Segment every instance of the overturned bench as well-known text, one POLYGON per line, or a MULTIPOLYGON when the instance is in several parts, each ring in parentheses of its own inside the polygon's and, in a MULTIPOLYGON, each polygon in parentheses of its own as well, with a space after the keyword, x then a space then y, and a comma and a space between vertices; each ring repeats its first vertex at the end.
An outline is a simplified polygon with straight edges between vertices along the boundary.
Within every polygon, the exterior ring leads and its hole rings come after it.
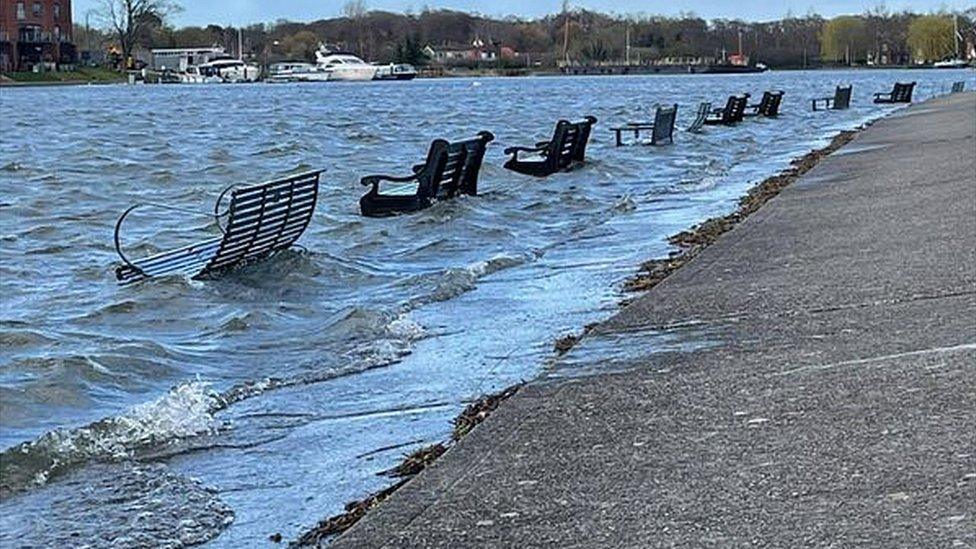
POLYGON ((135 260, 129 259, 122 250, 121 234, 124 221, 134 211, 141 208, 153 208, 171 211, 187 211, 170 205, 148 202, 136 204, 127 209, 117 221, 114 236, 116 250, 122 262, 115 272, 118 282, 126 284, 152 277, 182 275, 196 279, 209 278, 246 264, 265 259, 292 246, 307 228, 315 209, 321 170, 316 170, 256 185, 243 187, 231 186, 224 190, 217 199, 212 216, 221 236, 135 260), (224 212, 220 211, 221 203, 229 193, 230 203, 224 212), (226 222, 221 225, 221 218, 226 218, 226 222))
POLYGON ((874 103, 911 103, 913 91, 917 82, 903 83, 894 83, 892 91, 887 93, 874 93, 874 103))
POLYGON ((710 114, 704 121, 704 125, 733 125, 741 122, 744 118, 745 112, 750 94, 742 94, 730 96, 725 107, 713 110, 710 114))
POLYGON ((852 92, 852 85, 846 86, 837 86, 833 97, 812 98, 812 110, 817 112, 818 108, 836 110, 849 109, 852 92))
POLYGON ((629 122, 623 126, 611 128, 611 132, 615 133, 615 145, 619 147, 623 145, 622 132, 632 132, 635 141, 639 140, 641 131, 651 131, 651 145, 658 145, 664 142, 673 143, 673 134, 678 106, 678 104, 666 107, 658 106, 655 110, 654 120, 645 122, 629 122))
POLYGON ((432 141, 425 163, 413 167, 413 175, 399 177, 380 175, 367 176, 360 181, 362 185, 371 187, 370 191, 360 199, 361 215, 376 217, 416 211, 427 208, 437 201, 451 199, 461 195, 477 196, 478 177, 488 143, 494 140, 494 135, 484 130, 472 139, 452 143, 442 139, 432 141), (383 182, 395 184, 382 193, 380 187, 383 182))
POLYGON ((505 163, 504 168, 523 174, 538 177, 545 177, 554 173, 572 169, 585 161, 585 151, 591 133, 592 127, 598 120, 592 116, 587 116, 584 120, 577 122, 570 122, 566 120, 560 120, 557 124, 551 140, 537 143, 535 147, 508 147, 504 152, 512 157, 505 163), (527 153, 535 157, 529 159, 519 158, 519 153, 527 153))
POLYGON ((750 116, 755 117, 759 116, 768 117, 775 117, 779 115, 779 110, 784 93, 783 91, 765 91, 759 104, 749 105, 746 108, 745 116, 750 116))

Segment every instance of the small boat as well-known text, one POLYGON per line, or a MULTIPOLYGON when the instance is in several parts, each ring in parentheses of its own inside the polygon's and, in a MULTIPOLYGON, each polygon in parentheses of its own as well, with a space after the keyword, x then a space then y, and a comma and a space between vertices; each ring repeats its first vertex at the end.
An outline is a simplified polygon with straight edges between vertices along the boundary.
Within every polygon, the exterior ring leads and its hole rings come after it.
POLYGON ((248 64, 241 60, 229 57, 220 57, 199 65, 188 67, 181 80, 185 83, 229 83, 256 82, 260 77, 260 69, 257 65, 248 64))
POLYGON ((270 65, 268 74, 266 81, 272 83, 293 82, 302 80, 304 76, 312 72, 315 67, 314 64, 302 61, 284 61, 270 65))
POLYGON ((316 54, 316 70, 326 73, 328 81, 370 81, 374 79, 380 67, 367 63, 352 53, 339 51, 332 51, 322 44, 316 54))
POLYGON ((188 66, 185 71, 179 74, 180 83, 189 84, 222 83, 223 83, 223 79, 218 76, 212 75, 206 75, 201 72, 197 66, 188 66))
POLYGON ((957 58, 948 59, 934 63, 933 66, 935 68, 942 68, 957 69, 966 68, 970 65, 967 61, 957 58))
POLYGON ((417 72, 414 66, 409 64, 391 64, 387 65, 377 65, 377 71, 374 77, 375 80, 411 80, 417 77, 417 72))

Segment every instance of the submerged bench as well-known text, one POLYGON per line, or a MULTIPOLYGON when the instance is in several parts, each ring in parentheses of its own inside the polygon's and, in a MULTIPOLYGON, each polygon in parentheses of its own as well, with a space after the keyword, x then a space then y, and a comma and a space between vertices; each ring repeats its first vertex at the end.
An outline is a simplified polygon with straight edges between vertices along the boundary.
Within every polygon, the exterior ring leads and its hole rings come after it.
POLYGON ((965 89, 965 81, 958 81, 953 83, 951 89, 951 93, 960 93, 964 91, 965 89))
POLYGON ((747 94, 729 96, 726 107, 713 110, 703 123, 709 125, 732 125, 740 122, 743 120, 748 100, 751 95, 747 94))
POLYGON ((913 90, 917 82, 911 82, 909 83, 895 83, 892 91, 888 93, 875 93, 874 98, 874 103, 911 103, 912 99, 913 90))
POLYGON ((217 199, 212 216, 222 235, 187 246, 133 260, 129 259, 122 250, 121 233, 123 222, 136 209, 147 207, 176 211, 186 210, 162 204, 146 202, 134 205, 126 210, 117 221, 114 234, 116 250, 122 262, 115 272, 119 283, 126 284, 152 277, 171 275, 184 275, 195 279, 210 278, 231 269, 267 258, 293 245, 309 225, 316 204, 321 170, 316 170, 256 185, 243 187, 231 186, 224 190, 217 199), (224 212, 220 212, 221 202, 230 192, 230 204, 224 212), (227 222, 222 225, 220 220, 225 217, 227 222))
POLYGON ((414 175, 402 177, 375 175, 363 178, 360 183, 373 188, 360 199, 361 215, 375 217, 416 211, 429 207, 436 201, 450 199, 460 195, 477 195, 477 181, 488 143, 494 140, 494 135, 484 130, 472 139, 452 143, 442 139, 432 141, 425 163, 413 167, 414 175), (383 181, 398 184, 381 193, 380 185, 383 181))
POLYGON ((538 177, 545 177, 554 173, 571 169, 585 161, 585 150, 591 133, 592 127, 598 120, 592 116, 587 116, 584 120, 577 122, 571 122, 561 119, 557 124, 551 141, 537 143, 535 147, 508 147, 504 152, 512 157, 505 163, 504 168, 523 174, 538 177), (536 158, 530 159, 519 159, 519 152, 533 154, 536 158))
POLYGON ((704 125, 707 118, 712 111, 711 102, 701 102, 695 118, 692 123, 687 129, 688 132, 696 133, 700 132, 704 125))
POLYGON ((747 116, 755 116, 774 117, 778 116, 780 107, 784 93, 783 91, 765 91, 760 103, 746 107, 752 111, 744 114, 747 116))
POLYGON ((654 122, 632 122, 628 123, 624 126, 611 128, 611 131, 615 133, 615 143, 618 147, 623 145, 622 138, 622 132, 632 132, 635 140, 639 140, 641 131, 651 131, 651 145, 659 145, 665 140, 673 144, 673 134, 678 106, 679 105, 675 104, 669 107, 664 107, 658 106, 655 111, 654 122))
POLYGON ((812 99, 812 110, 817 111, 820 103, 823 103, 823 108, 835 110, 849 109, 852 91, 852 85, 847 86, 837 86, 833 97, 816 98, 812 99))

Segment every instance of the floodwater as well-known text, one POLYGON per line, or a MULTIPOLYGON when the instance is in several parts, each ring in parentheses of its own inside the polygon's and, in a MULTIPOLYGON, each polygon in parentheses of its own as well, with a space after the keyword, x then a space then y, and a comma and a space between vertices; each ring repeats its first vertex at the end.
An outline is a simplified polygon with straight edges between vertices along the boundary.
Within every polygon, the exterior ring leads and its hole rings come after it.
MULTIPOLYGON (((407 451, 448 438, 452 419, 470 399, 550 370, 553 340, 613 314, 621 297, 620 284, 645 259, 668 254, 665 237, 709 217, 730 212, 746 189, 833 136, 898 108, 872 105, 870 96, 897 81, 917 80, 917 99, 943 94, 956 79, 974 87, 973 71, 772 72, 760 75, 489 79, 317 85, 133 86, 9 89, 0 90, 0 473, 0 540, 3 546, 178 546, 207 542, 217 547, 262 544, 275 532, 292 540, 304 529, 390 481, 377 475, 407 451), (151 201, 207 213, 221 190, 231 184, 253 183, 311 168, 324 168, 317 213, 298 250, 217 280, 157 279, 122 288, 114 282, 113 228, 118 214, 133 203, 151 201), (402 174, 422 159, 432 138, 467 138, 484 129, 495 133, 481 176, 481 196, 442 203, 416 215, 367 220, 358 215, 359 177, 375 173, 402 174), (786 90, 782 117, 692 134, 677 131, 675 146, 614 148, 609 126, 647 116, 655 102, 679 104, 679 126, 685 127, 703 99, 721 105, 728 94, 747 90, 757 98, 770 87, 786 90), (504 148, 544 140, 558 118, 576 119, 588 114, 598 117, 585 168, 541 181, 502 170, 504 148), (854 84, 853 109, 812 113, 809 98, 831 94, 837 83, 854 84)), ((177 212, 145 210, 130 217, 123 240, 132 256, 213 235, 210 218, 177 212)))

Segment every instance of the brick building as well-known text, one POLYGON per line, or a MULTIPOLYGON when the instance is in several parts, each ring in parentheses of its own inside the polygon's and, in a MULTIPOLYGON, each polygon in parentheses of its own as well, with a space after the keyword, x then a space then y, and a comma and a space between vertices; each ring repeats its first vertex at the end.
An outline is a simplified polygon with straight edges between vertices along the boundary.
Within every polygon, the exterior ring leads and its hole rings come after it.
POLYGON ((0 0, 0 71, 26 71, 43 62, 47 67, 73 63, 75 56, 75 48, 71 41, 72 27, 71 0, 0 0))

